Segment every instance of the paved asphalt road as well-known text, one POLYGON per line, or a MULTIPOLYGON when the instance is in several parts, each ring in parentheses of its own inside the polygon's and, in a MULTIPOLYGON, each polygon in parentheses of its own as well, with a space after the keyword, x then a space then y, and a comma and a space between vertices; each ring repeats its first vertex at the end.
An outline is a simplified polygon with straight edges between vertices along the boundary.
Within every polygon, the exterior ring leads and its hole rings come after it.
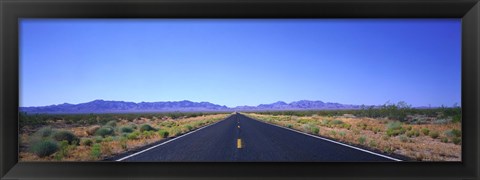
POLYGON ((393 161, 393 160, 360 150, 349 147, 282 128, 255 120, 241 114, 235 114, 217 123, 194 132, 138 154, 119 160, 126 161, 180 161, 195 162, 199 161, 204 162, 246 161, 250 162, 267 161, 285 162, 298 161, 341 161, 345 162, 368 161, 393 161))

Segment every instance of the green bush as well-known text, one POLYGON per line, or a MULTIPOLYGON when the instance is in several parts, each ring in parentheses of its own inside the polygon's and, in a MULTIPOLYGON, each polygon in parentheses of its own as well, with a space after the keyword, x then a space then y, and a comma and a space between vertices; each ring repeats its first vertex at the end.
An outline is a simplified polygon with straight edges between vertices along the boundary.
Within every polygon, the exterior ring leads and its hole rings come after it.
POLYGON ((105 126, 116 127, 117 123, 115 120, 110 120, 112 121, 108 121, 105 125, 105 126))
POLYGON ((147 124, 144 124, 140 126, 140 132, 149 131, 156 131, 156 129, 151 126, 147 124))
POLYGON ((159 136, 163 138, 167 138, 169 134, 169 132, 164 130, 159 130, 158 132, 159 136))
POLYGON ((189 131, 193 130, 193 127, 191 125, 187 125, 186 127, 188 130, 189 131))
POLYGON ((136 124, 132 123, 131 123, 127 126, 133 129, 137 129, 138 128, 136 124))
POLYGON ((460 130, 454 129, 450 130, 448 130, 444 132, 445 135, 449 137, 461 137, 462 134, 460 130))
POLYGON ((418 137, 420 133, 418 132, 420 131, 416 130, 413 129, 409 131, 405 134, 409 137, 418 137))
POLYGON ((366 141, 366 137, 362 136, 358 138, 358 142, 363 145, 366 141))
POLYGON ((53 129, 49 126, 45 127, 44 127, 38 130, 35 134, 36 135, 43 138, 51 136, 53 133, 53 129))
POLYGON ((53 134, 53 139, 60 142, 65 140, 66 141, 70 144, 78 145, 80 141, 81 140, 72 133, 73 132, 63 130, 62 131, 58 131, 53 134))
POLYGON ((330 122, 330 124, 337 125, 345 124, 344 123, 344 122, 340 120, 334 120, 330 122))
POLYGON ((127 135, 127 138, 131 140, 138 139, 140 134, 138 131, 136 131, 127 135))
POLYGON ((398 129, 402 129, 402 123, 398 121, 392 121, 394 122, 389 122, 387 125, 387 130, 390 129, 394 129, 394 130, 398 129))
POLYGON ((402 123, 398 121, 393 121, 395 122, 390 122, 387 124, 387 128, 386 132, 388 136, 397 136, 401 134, 404 134, 406 131, 407 130, 402 127, 402 123))
POLYGON ((111 136, 109 136, 103 139, 105 140, 102 141, 106 142, 110 142, 114 141, 114 138, 111 136))
POLYGON ((69 150, 70 150, 68 141, 65 140, 60 142, 60 146, 58 151, 55 155, 55 159, 57 160, 61 160, 62 159, 66 156, 68 155, 69 150))
POLYGON ((422 130, 421 130, 424 135, 429 135, 430 130, 426 128, 422 128, 422 130))
POLYGON ((337 133, 335 132, 337 131, 331 130, 330 133, 332 136, 336 136, 337 133))
POLYGON ((143 137, 148 138, 149 138, 153 137, 154 133, 153 131, 145 131, 142 133, 143 137))
POLYGON ((314 126, 313 125, 310 129, 310 133, 314 134, 318 134, 319 132, 319 128, 314 126))
POLYGON ((375 147, 373 148, 377 147, 377 144, 375 140, 371 140, 369 143, 370 148, 371 147, 375 147))
POLYGON ((319 128, 315 126, 316 125, 309 123, 311 124, 304 124, 303 127, 304 131, 311 134, 318 134, 319 132, 319 128))
POLYGON ((94 142, 90 139, 82 139, 81 141, 81 145, 87 146, 91 146, 93 143, 94 142))
POLYGON ((91 149, 90 155, 95 159, 96 159, 100 158, 101 154, 101 148, 100 144, 94 144, 92 148, 91 149))
POLYGON ((343 131, 342 131, 338 133, 342 138, 346 136, 346 133, 343 131))
POLYGON ((402 135, 400 136, 399 137, 400 141, 405 143, 406 142, 410 141, 409 140, 407 136, 403 135, 402 135))
POLYGON ((124 126, 120 128, 120 132, 123 133, 130 133, 134 131, 134 129, 132 127, 128 126, 124 126))
POLYGON ((350 130, 351 128, 351 124, 345 123, 343 124, 343 128, 350 130))
POLYGON ((38 142, 37 142, 30 147, 31 148, 30 150, 39 157, 43 157, 48 156, 54 153, 58 150, 58 146, 54 141, 47 139, 45 139, 38 142))
POLYGON ((446 143, 448 143, 448 139, 449 138, 445 137, 443 138, 442 138, 441 142, 446 143))
POLYGON ((289 128, 293 128, 293 125, 291 124, 287 124, 286 127, 289 128))
POLYGON ((95 143, 101 143, 103 140, 104 139, 100 136, 97 136, 95 139, 95 143))
POLYGON ((105 126, 99 129, 95 132, 95 135, 104 137, 109 136, 115 135, 114 134, 114 129, 111 127, 105 126))
POLYGON ((120 139, 120 145, 124 151, 125 150, 129 147, 127 146, 128 138, 124 137, 123 137, 120 139))
POLYGON ((460 144, 461 144, 462 140, 460 137, 454 137, 453 139, 452 137, 452 142, 457 145, 460 144))
POLYGON ((435 131, 433 131, 429 133, 429 136, 434 139, 435 139, 439 137, 439 133, 435 131))

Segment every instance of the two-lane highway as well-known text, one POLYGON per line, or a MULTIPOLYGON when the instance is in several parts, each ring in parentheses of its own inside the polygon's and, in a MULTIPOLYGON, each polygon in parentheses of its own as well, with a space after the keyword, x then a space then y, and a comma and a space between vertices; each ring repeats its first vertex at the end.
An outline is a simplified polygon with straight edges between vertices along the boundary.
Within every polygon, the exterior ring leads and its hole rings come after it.
POLYGON ((215 162, 238 161, 259 162, 272 161, 281 162, 302 161, 300 162, 313 161, 345 161, 351 162, 358 161, 393 161, 397 159, 341 144, 290 130, 261 122, 240 114, 235 114, 213 125, 212 125, 153 147, 135 154, 118 159, 118 161, 160 161, 215 162))

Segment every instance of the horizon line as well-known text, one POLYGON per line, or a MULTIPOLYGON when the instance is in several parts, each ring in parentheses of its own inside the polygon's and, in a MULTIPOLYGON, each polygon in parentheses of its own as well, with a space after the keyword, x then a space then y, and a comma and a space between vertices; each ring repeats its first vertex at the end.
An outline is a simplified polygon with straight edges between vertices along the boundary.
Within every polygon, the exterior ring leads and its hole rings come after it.
POLYGON ((195 101, 184 99, 185 100, 181 100, 153 101, 144 101, 136 102, 132 101, 116 100, 95 99, 90 101, 77 103, 76 104, 64 102, 65 103, 52 104, 48 105, 32 106, 19 106, 19 108, 41 107, 52 106, 56 106, 65 104, 76 105, 88 103, 96 101, 103 101, 118 102, 133 103, 137 104, 142 103, 149 103, 170 102, 178 102, 187 101, 195 103, 210 103, 215 105, 224 106, 228 108, 235 108, 244 106, 248 106, 255 107, 266 104, 271 104, 281 102, 288 104, 290 104, 294 102, 303 101, 319 101, 325 103, 335 103, 345 105, 363 106, 367 107, 376 106, 381 106, 385 105, 396 104, 395 105, 401 102, 404 102, 411 107, 426 107, 430 108, 441 107, 461 107, 461 103, 455 103, 449 106, 443 104, 441 105, 434 106, 430 105, 426 105, 414 106, 411 104, 409 104, 405 101, 399 101, 395 103, 391 103, 390 100, 389 100, 382 104, 371 105, 363 104, 342 103, 338 102, 328 102, 320 100, 310 100, 304 99, 288 102, 280 100, 274 102, 268 103, 261 103, 257 105, 241 105, 231 106, 223 105, 215 103, 208 101, 195 101))

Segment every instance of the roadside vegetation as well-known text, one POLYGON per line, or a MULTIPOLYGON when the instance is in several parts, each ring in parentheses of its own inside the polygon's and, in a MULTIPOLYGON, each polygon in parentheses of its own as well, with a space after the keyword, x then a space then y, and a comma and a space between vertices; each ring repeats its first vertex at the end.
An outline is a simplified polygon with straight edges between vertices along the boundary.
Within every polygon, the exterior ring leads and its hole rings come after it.
POLYGON ((154 143, 166 138, 174 137, 199 128, 216 122, 225 118, 230 114, 224 113, 179 113, 123 114, 87 114, 65 115, 37 114, 32 115, 21 113, 19 121, 20 127, 19 146, 20 150, 19 157, 19 161, 93 161, 100 160, 120 154, 149 144, 154 143))
POLYGON ((335 110, 313 111, 284 111, 258 112, 244 113, 248 116, 269 123, 332 139, 349 144, 368 149, 379 151, 388 154, 397 154, 405 156, 418 161, 461 161, 461 146, 462 142, 461 121, 461 110, 459 107, 449 108, 444 107, 432 109, 414 109, 402 102, 398 104, 387 104, 381 107, 364 107, 360 110, 335 110))

